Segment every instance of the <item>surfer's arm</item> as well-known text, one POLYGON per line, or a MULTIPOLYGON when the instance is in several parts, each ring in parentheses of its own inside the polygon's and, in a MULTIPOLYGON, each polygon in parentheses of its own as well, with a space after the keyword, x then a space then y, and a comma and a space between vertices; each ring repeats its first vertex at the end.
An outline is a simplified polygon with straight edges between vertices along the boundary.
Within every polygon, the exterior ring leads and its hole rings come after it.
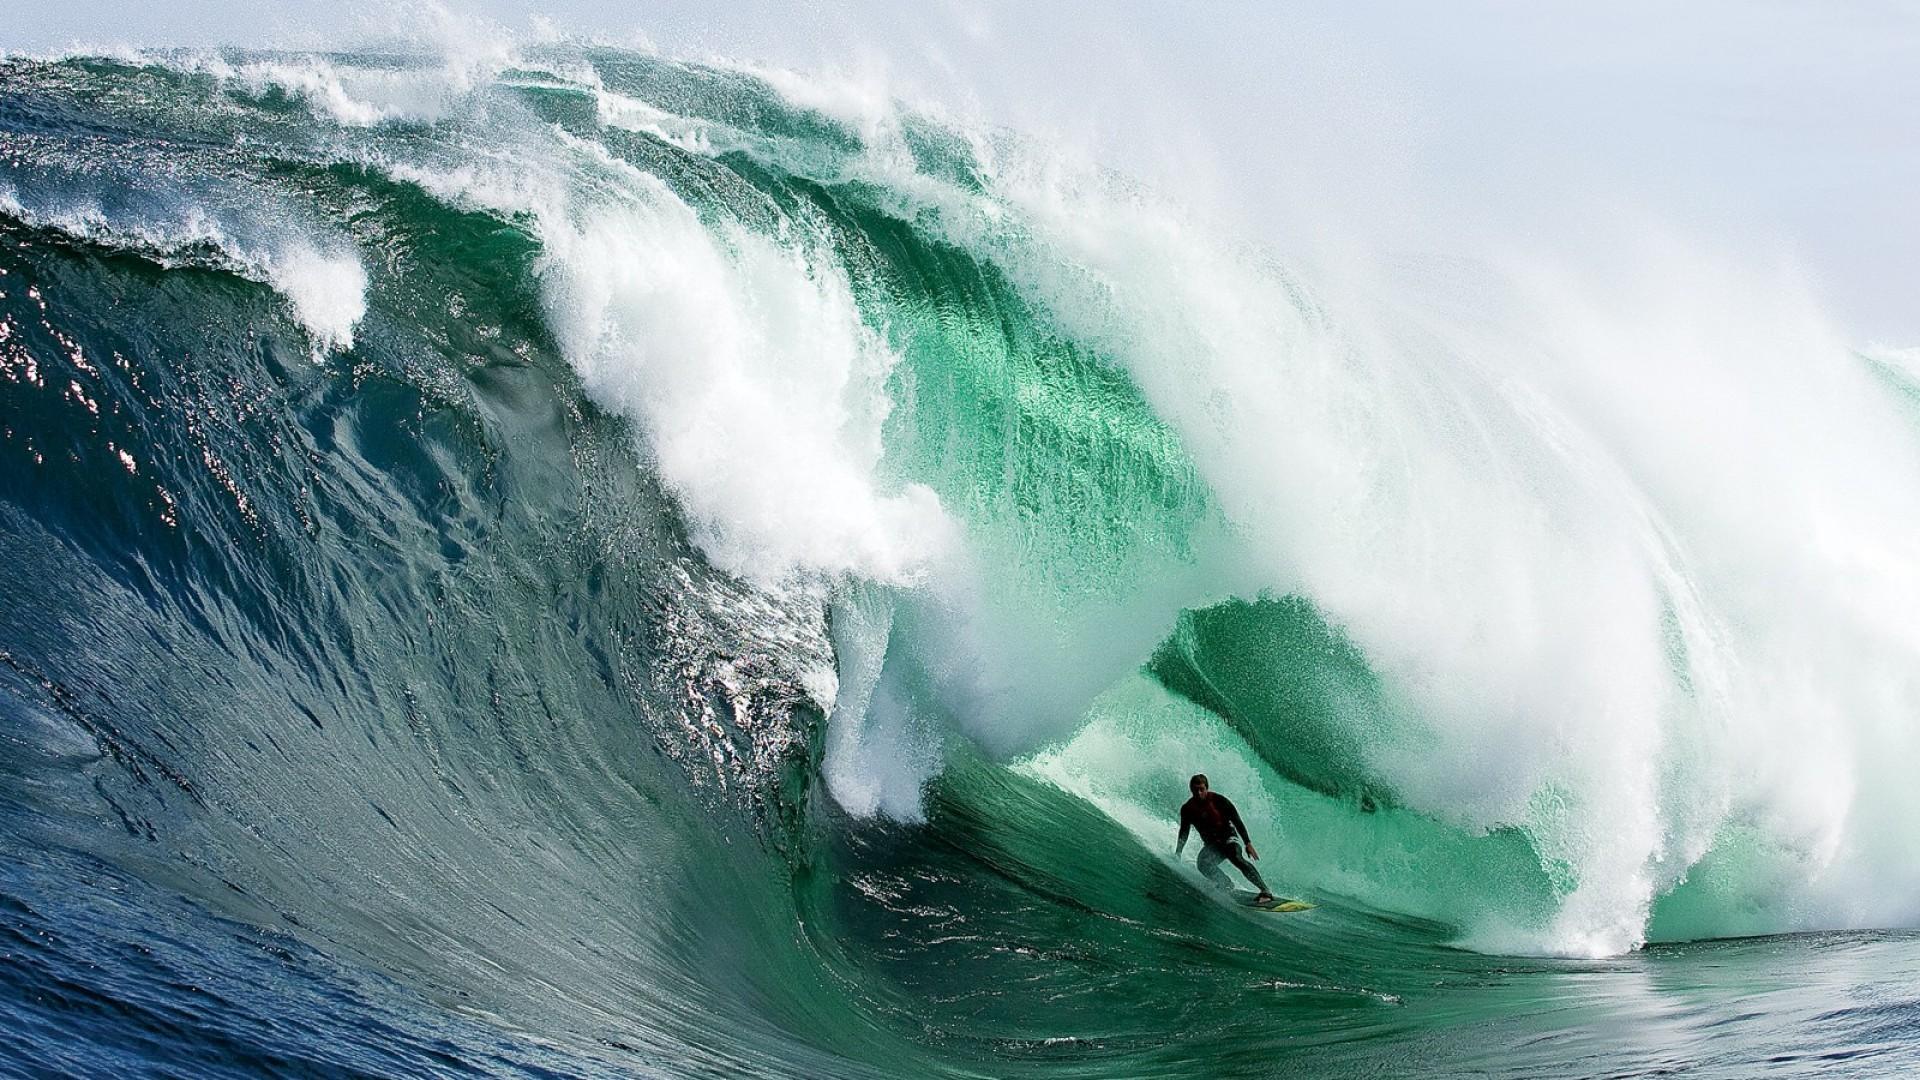
POLYGON ((1175 851, 1176 857, 1180 854, 1188 838, 1191 827, 1191 822, 1183 809, 1178 837, 1175 851))
POLYGON ((1233 829, 1238 832, 1246 848, 1249 857, 1257 859, 1258 857, 1249 833, 1235 806, 1222 796, 1222 800, 1226 805, 1226 816, 1233 829))

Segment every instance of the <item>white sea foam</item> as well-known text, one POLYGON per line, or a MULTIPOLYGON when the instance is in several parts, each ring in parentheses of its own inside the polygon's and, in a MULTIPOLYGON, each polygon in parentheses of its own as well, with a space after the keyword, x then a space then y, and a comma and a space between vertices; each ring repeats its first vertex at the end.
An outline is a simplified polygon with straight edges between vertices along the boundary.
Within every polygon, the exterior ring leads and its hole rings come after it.
POLYGON ((715 125, 701 120, 679 116, 638 99, 609 90, 599 84, 596 76, 594 89, 597 108, 602 123, 615 128, 646 133, 690 152, 706 154, 714 152, 715 125))
POLYGON ((461 96, 471 91, 481 73, 465 66, 383 69, 339 65, 313 56, 287 60, 256 60, 233 65, 217 57, 203 57, 194 65, 257 98, 275 90, 302 99, 318 114, 346 127, 370 127, 388 123, 428 124, 443 118, 456 108, 461 96))
POLYGON ((947 541, 948 525, 933 492, 914 484, 888 495, 876 485, 886 375, 897 359, 859 316, 847 284, 831 261, 736 228, 711 229, 658 181, 636 176, 630 199, 593 209, 546 234, 542 273, 563 346, 597 401, 639 420, 660 473, 690 514, 702 549, 718 564, 743 576, 774 580, 792 572, 854 574, 880 582, 912 583, 947 541))
POLYGON ((385 124, 430 124, 457 113, 475 90, 489 86, 500 72, 517 61, 514 37, 488 21, 455 14, 437 1, 401 4, 386 32, 400 34, 402 47, 413 52, 400 63, 373 65, 335 60, 315 54, 279 56, 229 53, 215 50, 118 50, 118 58, 207 75, 249 96, 260 97, 277 92, 302 100, 316 114, 344 127, 373 127, 385 124))
POLYGON ((355 329, 366 311, 367 274, 357 256, 349 252, 325 251, 309 244, 294 244, 253 257, 268 282, 289 301, 296 316, 321 351, 343 351, 353 346, 355 329))
POLYGON ((832 609, 831 632, 838 673, 822 767, 830 792, 841 806, 857 816, 883 815, 898 822, 923 820, 921 797, 924 784, 939 772, 942 762, 942 736, 936 718, 889 674, 886 664, 894 617, 894 598, 888 590, 856 583, 842 590, 832 609))
POLYGON ((724 222, 707 222, 658 179, 569 136, 538 153, 559 154, 575 172, 544 167, 531 158, 441 172, 400 165, 390 170, 451 200, 534 217, 544 246, 539 270, 553 327, 588 392, 607 409, 633 418, 655 468, 687 513, 697 542, 714 563, 742 577, 772 583, 794 574, 844 576, 897 585, 920 583, 957 542, 953 527, 932 491, 917 483, 888 488, 880 479, 881 429, 890 407, 884 384, 898 357, 862 318, 843 273, 830 255, 801 243, 797 229, 782 242, 724 222))
POLYGON ((737 64, 738 69, 763 81, 793 105, 831 119, 860 135, 869 145, 878 145, 897 132, 899 109, 884 69, 875 58, 865 68, 845 70, 829 74, 807 74, 776 66, 737 64))

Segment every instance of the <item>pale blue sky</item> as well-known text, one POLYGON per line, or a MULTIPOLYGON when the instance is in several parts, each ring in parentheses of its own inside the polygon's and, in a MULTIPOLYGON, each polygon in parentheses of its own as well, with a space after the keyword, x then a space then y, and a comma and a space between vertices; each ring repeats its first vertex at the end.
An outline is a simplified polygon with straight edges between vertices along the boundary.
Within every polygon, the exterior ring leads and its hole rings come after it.
MULTIPOLYGON (((1798 260, 1846 327, 1862 341, 1920 344, 1920 4, 1897 0, 1707 0, 1686 5, 1629 0, 1601 5, 1475 0, 1446 4, 1396 0, 1361 5, 1315 0, 1280 5, 1174 4, 1024 4, 944 0, 926 4, 540 0, 483 0, 445 5, 520 30, 536 12, 561 28, 623 38, 637 31, 669 50, 707 51, 795 66, 884 67, 892 83, 920 95, 964 101, 1000 122, 1043 131, 1079 131, 1118 164, 1166 181, 1190 169, 1221 201, 1271 209, 1278 220, 1288 199, 1321 200, 1397 228, 1390 206, 1441 204, 1492 209, 1512 230, 1552 230, 1563 208, 1605 190, 1677 222, 1798 260)), ((167 5, 121 0, 26 5, 0 25, 0 49, 43 51, 78 41, 100 44, 344 44, 396 26, 392 5, 301 0, 215 0, 167 5)))

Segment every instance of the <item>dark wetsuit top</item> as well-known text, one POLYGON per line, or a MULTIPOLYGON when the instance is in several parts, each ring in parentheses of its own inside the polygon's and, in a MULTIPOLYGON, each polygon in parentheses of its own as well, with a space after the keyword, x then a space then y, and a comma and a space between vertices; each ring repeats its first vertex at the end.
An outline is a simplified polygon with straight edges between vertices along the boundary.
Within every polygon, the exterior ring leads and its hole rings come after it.
POLYGON ((1210 847, 1223 848, 1234 841, 1235 831, 1250 844, 1247 831, 1234 805, 1224 796, 1210 791, 1206 797, 1194 796, 1181 806, 1179 844, 1184 845, 1190 829, 1197 830, 1203 843, 1210 847))

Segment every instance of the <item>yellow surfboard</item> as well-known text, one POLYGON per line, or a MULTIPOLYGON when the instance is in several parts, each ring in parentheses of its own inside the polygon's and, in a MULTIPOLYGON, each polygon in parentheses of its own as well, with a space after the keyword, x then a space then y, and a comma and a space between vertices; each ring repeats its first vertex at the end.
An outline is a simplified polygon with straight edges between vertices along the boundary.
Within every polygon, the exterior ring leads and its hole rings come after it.
POLYGON ((1252 899, 1253 893, 1236 893, 1247 905, 1262 911, 1285 913, 1312 910, 1316 905, 1302 900, 1280 897, 1264 902, 1257 902, 1252 899))

